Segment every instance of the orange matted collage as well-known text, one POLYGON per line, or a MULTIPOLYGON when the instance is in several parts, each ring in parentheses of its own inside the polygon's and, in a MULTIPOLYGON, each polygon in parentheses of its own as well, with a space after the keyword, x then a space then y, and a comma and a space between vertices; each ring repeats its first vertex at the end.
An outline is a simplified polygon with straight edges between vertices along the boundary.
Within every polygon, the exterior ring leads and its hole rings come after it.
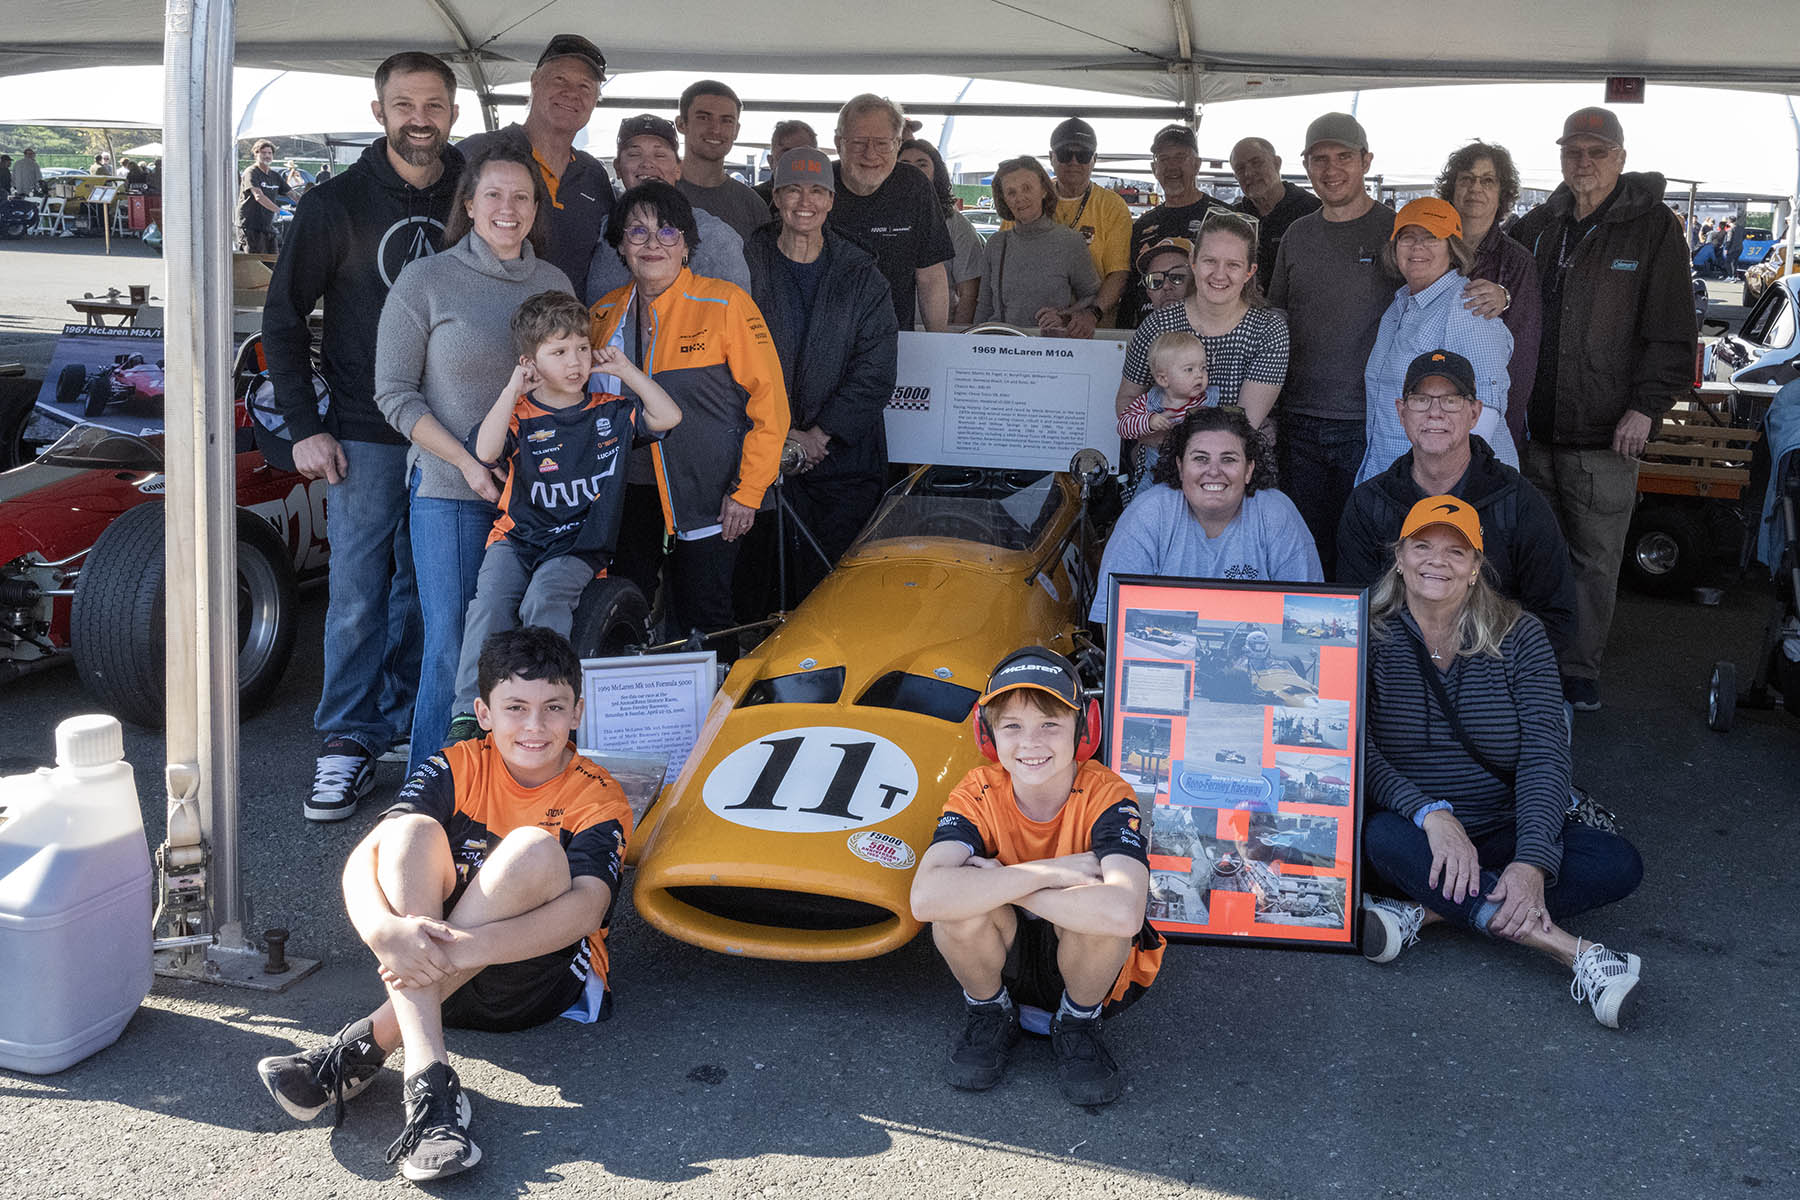
POLYGON ((1362 593, 1320 585, 1206 581, 1124 576, 1113 579, 1108 628, 1109 765, 1134 787, 1150 818, 1150 921, 1171 940, 1248 942, 1301 948, 1356 949, 1361 817, 1361 730, 1366 615, 1362 593))

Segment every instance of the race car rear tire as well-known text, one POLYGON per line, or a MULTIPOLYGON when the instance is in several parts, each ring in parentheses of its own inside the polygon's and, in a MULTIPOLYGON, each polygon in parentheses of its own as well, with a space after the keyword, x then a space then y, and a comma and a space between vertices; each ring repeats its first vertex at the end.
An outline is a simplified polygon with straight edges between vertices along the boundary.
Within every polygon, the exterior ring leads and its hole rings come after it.
MULTIPOLYGON (((104 530, 82 564, 71 608, 70 627, 74 660, 84 685, 106 710, 131 723, 150 728, 162 727, 165 713, 165 604, 164 505, 147 502, 124 512, 104 530)), ((254 515, 240 510, 237 515, 238 571, 239 711, 250 714, 270 699, 291 657, 297 622, 295 580, 288 550, 266 524, 254 515)))
POLYGON ((58 376, 55 392, 56 401, 63 405, 71 405, 80 397, 86 385, 87 379, 86 369, 82 365, 73 363, 65 366, 58 376))
POLYGON ((1626 542, 1623 574, 1638 590, 1653 594, 1669 595, 1684 591, 1698 580, 1703 567, 1705 536, 1700 523, 1690 512, 1670 504, 1658 503, 1641 507, 1631 522, 1626 542))
POLYGON ((571 627, 570 640, 579 658, 615 657, 647 643, 650 608, 640 589, 628 579, 621 577, 594 578, 585 588, 576 609, 571 627))

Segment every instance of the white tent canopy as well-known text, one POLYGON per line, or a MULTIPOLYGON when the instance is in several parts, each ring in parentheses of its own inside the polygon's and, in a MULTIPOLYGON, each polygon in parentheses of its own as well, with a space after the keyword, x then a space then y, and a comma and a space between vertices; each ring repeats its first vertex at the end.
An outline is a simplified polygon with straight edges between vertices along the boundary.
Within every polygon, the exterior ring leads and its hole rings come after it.
MULTIPOLYGON (((390 52, 423 47, 446 55, 477 90, 526 78, 547 38, 565 30, 583 31, 608 50, 614 69, 879 74, 928 73, 1056 84, 1182 103, 1198 103, 1254 95, 1302 94, 1412 81, 1582 79, 1612 74, 1780 91, 1800 90, 1800 59, 1791 50, 1793 0, 1744 0, 1731 8, 1731 28, 1783 32, 1771 43, 1752 39, 1721 55, 1719 12, 1706 6, 1653 0, 1511 0, 1439 0, 1431 5, 1321 5, 1315 0, 1125 0, 1098 6, 1084 0, 917 0, 904 5, 830 0, 681 0, 597 9, 555 0, 537 6, 507 0, 241 0, 236 6, 236 64, 365 75, 390 52)), ((0 74, 100 64, 162 61, 163 6, 144 0, 108 5, 88 0, 42 0, 10 17, 0 41, 0 74)))

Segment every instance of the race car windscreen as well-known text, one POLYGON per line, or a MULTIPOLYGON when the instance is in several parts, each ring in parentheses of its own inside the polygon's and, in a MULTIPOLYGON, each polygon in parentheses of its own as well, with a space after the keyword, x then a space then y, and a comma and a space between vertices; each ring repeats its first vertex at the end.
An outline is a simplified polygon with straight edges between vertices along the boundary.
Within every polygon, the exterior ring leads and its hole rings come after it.
POLYGON ((160 471, 164 465, 160 447, 134 435, 96 425, 80 425, 72 428, 39 456, 37 461, 46 465, 78 469, 109 468, 160 471))
POLYGON ((1056 515, 1062 496, 1052 473, 988 468, 931 467, 907 490, 889 497, 852 548, 852 552, 882 541, 948 538, 973 542, 1003 550, 1028 550, 1056 515))

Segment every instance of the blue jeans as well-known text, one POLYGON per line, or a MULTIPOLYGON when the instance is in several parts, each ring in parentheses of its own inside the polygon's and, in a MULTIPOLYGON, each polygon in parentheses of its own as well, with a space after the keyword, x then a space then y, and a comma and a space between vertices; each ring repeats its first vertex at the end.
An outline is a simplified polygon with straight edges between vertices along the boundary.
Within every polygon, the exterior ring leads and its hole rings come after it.
MULTIPOLYGON (((1426 834, 1408 818, 1384 809, 1370 812, 1364 823, 1364 853, 1378 880, 1458 925, 1487 933, 1487 923, 1500 906, 1486 898, 1499 881, 1499 872, 1514 859, 1515 837, 1511 827, 1479 836, 1471 834, 1481 868, 1478 895, 1455 904, 1445 898, 1440 890, 1428 886, 1432 854, 1426 834)), ((1642 879, 1643 863, 1636 849, 1621 836, 1582 825, 1566 824, 1562 832, 1563 855, 1556 885, 1545 888, 1545 905, 1552 919, 1560 923, 1566 918, 1620 900, 1634 891, 1642 879)))
POLYGON ((462 642, 466 609, 473 598, 487 538, 496 517, 497 509, 486 501, 431 498, 417 495, 419 473, 414 471, 408 487, 413 557, 419 581, 420 608, 423 616, 423 644, 411 732, 412 746, 407 768, 408 778, 441 746, 453 713, 456 673, 462 642))
POLYGON ((346 735, 372 754, 384 753, 411 726, 420 655, 420 620, 404 496, 407 446, 347 441, 340 443, 348 468, 343 480, 326 490, 327 530, 330 543, 329 598, 323 638, 324 681, 314 724, 323 739, 346 735))
POLYGON ((1290 414, 1281 416, 1279 445, 1281 490, 1293 501, 1313 537, 1326 579, 1334 579, 1337 528, 1367 448, 1363 420, 1338 420, 1290 414))

